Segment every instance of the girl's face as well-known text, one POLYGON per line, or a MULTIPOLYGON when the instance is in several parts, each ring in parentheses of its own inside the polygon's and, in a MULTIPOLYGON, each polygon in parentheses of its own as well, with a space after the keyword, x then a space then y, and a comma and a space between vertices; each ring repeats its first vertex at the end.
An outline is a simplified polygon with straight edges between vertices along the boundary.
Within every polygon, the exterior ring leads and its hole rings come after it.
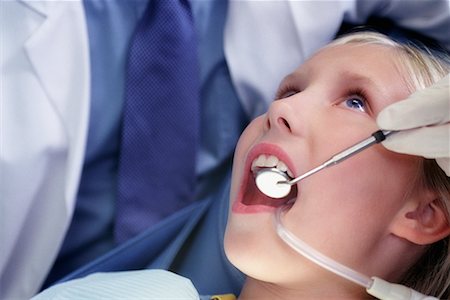
POLYGON ((398 66, 393 50, 379 45, 343 45, 324 49, 283 80, 278 93, 278 100, 273 102, 267 113, 254 120, 243 133, 236 148, 230 199, 230 212, 225 239, 225 249, 228 257, 235 266, 252 278, 294 289, 302 282, 318 283, 327 280, 333 282, 341 280, 334 275, 311 263, 285 245, 275 233, 273 218, 274 208, 295 197, 295 202, 283 217, 285 226, 299 238, 326 255, 368 276, 376 275, 386 279, 398 277, 406 268, 398 262, 404 262, 407 257, 398 255, 393 250, 403 246, 390 233, 390 226, 413 190, 415 178, 420 162, 418 158, 389 152, 381 145, 375 146, 335 166, 326 169, 299 182, 294 193, 285 199, 274 200, 266 197, 257 190, 252 171, 252 163, 263 155, 272 156, 269 160, 282 161, 295 178, 325 161, 338 152, 367 137, 378 129, 374 118, 387 105, 407 97, 410 93, 404 80, 405 73, 398 66))

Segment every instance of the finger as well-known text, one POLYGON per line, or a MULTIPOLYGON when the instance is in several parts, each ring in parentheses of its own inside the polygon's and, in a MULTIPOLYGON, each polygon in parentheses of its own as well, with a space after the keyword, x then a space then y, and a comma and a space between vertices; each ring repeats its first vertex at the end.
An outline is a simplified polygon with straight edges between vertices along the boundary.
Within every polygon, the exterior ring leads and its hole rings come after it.
POLYGON ((429 127, 424 127, 395 133, 389 136, 382 144, 388 149, 395 152, 421 156, 428 158, 439 158, 450 157, 450 124, 445 124, 445 125, 429 127))

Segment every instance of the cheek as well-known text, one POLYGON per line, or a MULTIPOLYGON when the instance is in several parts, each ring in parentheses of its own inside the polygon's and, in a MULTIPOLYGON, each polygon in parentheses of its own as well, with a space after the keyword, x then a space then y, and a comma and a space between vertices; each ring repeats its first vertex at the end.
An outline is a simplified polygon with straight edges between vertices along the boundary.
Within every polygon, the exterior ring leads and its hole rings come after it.
MULTIPOLYGON (((375 122, 368 122, 367 116, 349 112, 344 109, 333 107, 329 107, 320 114, 317 114, 314 119, 310 122, 311 134, 308 138, 311 155, 314 166, 324 162, 333 156, 365 139, 377 130, 375 122)), ((340 163, 347 164, 347 161, 340 163)))
POLYGON ((389 224, 393 220, 405 201, 406 195, 411 189, 414 182, 415 175, 419 164, 417 159, 403 155, 392 154, 383 149, 371 149, 336 166, 317 174, 304 184, 303 193, 286 220, 286 225, 294 231, 299 237, 312 246, 343 263, 355 267, 363 265, 366 258, 389 233, 389 224))
POLYGON ((417 159, 409 156, 395 154, 389 152, 380 146, 375 149, 370 149, 346 161, 330 170, 329 179, 322 180, 329 183, 330 192, 334 195, 334 208, 339 209, 346 208, 351 213, 362 218, 371 217, 383 217, 390 218, 392 213, 394 215, 403 203, 415 180, 419 164, 417 159))
POLYGON ((407 192, 411 189, 418 171, 420 163, 418 158, 410 156, 397 154, 388 151, 379 144, 356 157, 352 158, 342 171, 343 175, 349 181, 347 185, 350 193, 352 190, 359 195, 363 195, 368 199, 377 199, 377 202, 382 203, 390 207, 400 205, 407 192))

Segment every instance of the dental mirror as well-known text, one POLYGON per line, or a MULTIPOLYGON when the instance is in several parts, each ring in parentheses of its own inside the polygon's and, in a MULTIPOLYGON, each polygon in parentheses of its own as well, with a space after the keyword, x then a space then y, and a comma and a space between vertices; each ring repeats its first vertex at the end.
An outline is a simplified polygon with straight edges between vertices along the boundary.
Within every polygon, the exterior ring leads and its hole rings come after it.
POLYGON ((291 185, 288 183, 290 179, 285 173, 281 171, 276 168, 262 168, 257 172, 255 180, 256 185, 261 192, 267 196, 276 199, 283 198, 287 196, 291 190, 291 185))

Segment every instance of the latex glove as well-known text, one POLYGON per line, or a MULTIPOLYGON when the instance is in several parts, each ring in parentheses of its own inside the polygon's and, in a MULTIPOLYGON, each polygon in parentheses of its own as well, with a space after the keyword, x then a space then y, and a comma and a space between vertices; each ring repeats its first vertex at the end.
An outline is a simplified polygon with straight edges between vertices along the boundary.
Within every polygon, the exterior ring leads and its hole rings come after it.
POLYGON ((416 92, 406 99, 390 105, 381 111, 377 118, 377 123, 380 129, 387 130, 406 130, 404 131, 395 133, 388 137, 382 144, 389 150, 400 153, 422 156, 426 158, 435 159, 439 165, 449 177, 450 174, 450 74, 449 74, 430 87, 416 92))

